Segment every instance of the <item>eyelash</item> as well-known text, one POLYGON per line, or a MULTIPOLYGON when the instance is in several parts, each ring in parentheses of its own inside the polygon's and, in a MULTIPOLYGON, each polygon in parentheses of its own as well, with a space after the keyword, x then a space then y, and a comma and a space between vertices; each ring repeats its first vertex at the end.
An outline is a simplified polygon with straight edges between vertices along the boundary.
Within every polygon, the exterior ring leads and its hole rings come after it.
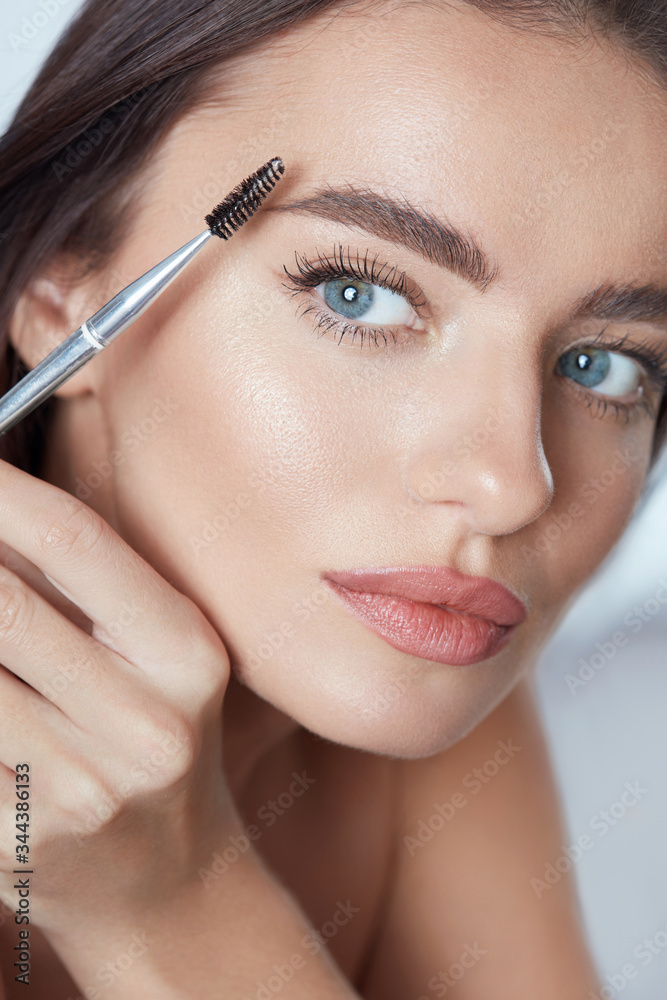
POLYGON ((667 390, 667 345, 661 350, 655 348, 647 341, 627 344, 630 337, 628 333, 614 340, 599 342, 605 333, 606 327, 590 343, 573 345, 573 349, 580 348, 584 350, 597 346, 601 349, 625 355, 639 362, 646 370, 648 383, 661 394, 656 408, 643 396, 636 403, 628 404, 592 393, 587 393, 583 390, 585 406, 594 408, 593 417, 603 418, 609 409, 613 411, 615 421, 623 414, 626 425, 632 417, 643 410, 651 417, 655 417, 667 390))
MULTIPOLYGON (((355 258, 351 255, 349 247, 345 250, 340 244, 334 248, 332 261, 318 253, 318 260, 316 264, 295 252, 298 274, 292 274, 283 266, 284 270, 291 282, 291 286, 285 286, 294 294, 316 287, 323 281, 341 278, 353 278, 388 289, 405 298, 413 307, 418 314, 426 305, 426 300, 408 280, 406 273, 386 264, 378 266, 379 254, 369 262, 367 251, 362 260, 357 250, 355 258)), ((329 330, 340 332, 339 345, 346 335, 360 336, 362 349, 366 337, 379 347, 379 336, 387 343, 386 332, 390 334, 395 345, 397 341, 393 331, 342 322, 312 306, 305 309, 301 316, 313 311, 317 319, 316 329, 329 330)))
MULTIPOLYGON (((339 244, 334 248, 332 260, 317 253, 317 263, 295 252, 297 274, 291 274, 283 264, 283 269, 291 283, 283 285, 294 295, 312 289, 324 281, 345 278, 353 278, 388 289, 405 298, 413 307, 417 313, 426 306, 426 301, 409 281, 406 274, 387 264, 378 266, 379 254, 368 262, 368 250, 362 260, 357 250, 355 258, 339 244)), ((604 329, 591 342, 571 346, 570 351, 579 347, 582 351, 597 346, 606 351, 621 353, 634 359, 644 367, 651 385, 664 395, 667 385, 667 346, 662 350, 657 350, 646 341, 626 346, 629 334, 611 341, 599 342, 604 333, 604 329)), ((308 306, 301 315, 313 312, 316 318, 316 329, 321 329, 323 334, 328 330, 340 333, 339 346, 345 336, 360 336, 362 349, 366 337, 379 347, 379 336, 387 343, 386 333, 390 334, 396 346, 396 338, 393 331, 347 323, 339 320, 313 306, 308 306)), ((594 410, 592 416, 602 419, 610 409, 616 420, 622 415, 626 423, 643 408, 652 417, 658 411, 643 397, 631 405, 581 389, 584 405, 594 410)))

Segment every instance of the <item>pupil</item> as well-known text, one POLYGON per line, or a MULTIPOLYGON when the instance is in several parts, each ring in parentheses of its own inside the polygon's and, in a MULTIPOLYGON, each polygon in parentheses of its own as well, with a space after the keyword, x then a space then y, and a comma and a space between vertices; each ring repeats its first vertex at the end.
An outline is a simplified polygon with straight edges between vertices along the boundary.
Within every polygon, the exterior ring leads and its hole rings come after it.
POLYGON ((358 291, 352 286, 348 286, 343 292, 343 296, 347 302, 354 302, 358 296, 358 291))
POLYGON ((589 355, 582 354, 577 357, 577 363, 578 367, 582 370, 586 370, 592 364, 592 360, 589 355))

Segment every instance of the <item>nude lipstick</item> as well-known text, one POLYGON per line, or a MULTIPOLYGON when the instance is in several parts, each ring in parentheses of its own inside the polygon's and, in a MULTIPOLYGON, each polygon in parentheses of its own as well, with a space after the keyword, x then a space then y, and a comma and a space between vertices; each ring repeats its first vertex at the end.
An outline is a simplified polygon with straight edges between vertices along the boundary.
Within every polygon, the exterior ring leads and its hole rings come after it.
POLYGON ((488 577, 470 576, 448 567, 406 566, 325 572, 321 577, 346 608, 396 649, 421 658, 451 665, 465 665, 480 662, 492 656, 505 646, 527 614, 526 606, 505 587, 488 577))

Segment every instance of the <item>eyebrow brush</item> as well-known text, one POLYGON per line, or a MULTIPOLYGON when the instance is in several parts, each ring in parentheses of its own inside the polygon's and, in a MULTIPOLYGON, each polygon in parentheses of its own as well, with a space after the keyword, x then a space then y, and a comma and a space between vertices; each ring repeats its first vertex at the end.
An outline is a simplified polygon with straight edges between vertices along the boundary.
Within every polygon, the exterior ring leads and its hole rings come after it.
POLYGON ((184 269, 213 234, 227 240, 257 211, 284 171, 284 165, 280 157, 274 157, 237 186, 205 219, 208 228, 123 289, 68 337, 12 388, 0 398, 0 435, 8 431, 134 322, 184 269))

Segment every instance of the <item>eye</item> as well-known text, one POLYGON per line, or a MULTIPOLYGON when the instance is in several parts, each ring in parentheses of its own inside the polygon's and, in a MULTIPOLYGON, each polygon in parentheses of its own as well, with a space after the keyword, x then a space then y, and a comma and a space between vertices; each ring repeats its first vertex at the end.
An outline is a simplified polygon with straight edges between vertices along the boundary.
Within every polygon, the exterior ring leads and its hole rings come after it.
POLYGON ((392 327, 424 327, 411 304, 401 295, 389 289, 356 278, 342 277, 325 281, 314 287, 315 291, 332 311, 348 320, 392 327))
POLYGON ((557 368, 558 373, 570 378, 587 389, 594 390, 600 395, 624 397, 636 392, 642 382, 642 370, 639 364, 630 357, 602 349, 589 347, 578 347, 567 352, 560 357, 557 368))

